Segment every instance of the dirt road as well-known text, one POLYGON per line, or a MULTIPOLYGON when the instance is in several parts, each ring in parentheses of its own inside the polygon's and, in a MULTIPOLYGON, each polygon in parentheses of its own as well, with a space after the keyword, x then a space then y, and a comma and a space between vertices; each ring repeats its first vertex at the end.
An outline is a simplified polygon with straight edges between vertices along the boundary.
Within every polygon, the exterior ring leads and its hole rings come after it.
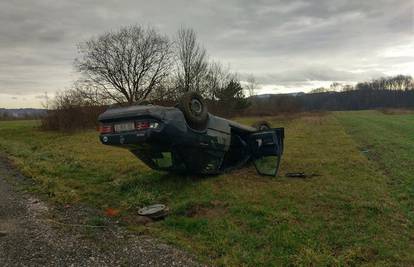
POLYGON ((0 266, 133 266, 194 266, 198 265, 189 255, 167 245, 161 243, 149 237, 134 235, 123 230, 118 226, 102 227, 86 226, 81 223, 74 223, 77 217, 83 217, 84 213, 88 213, 87 209, 76 209, 69 208, 64 211, 50 205, 29 194, 17 189, 23 183, 28 183, 27 179, 13 169, 4 157, 0 157, 0 266))

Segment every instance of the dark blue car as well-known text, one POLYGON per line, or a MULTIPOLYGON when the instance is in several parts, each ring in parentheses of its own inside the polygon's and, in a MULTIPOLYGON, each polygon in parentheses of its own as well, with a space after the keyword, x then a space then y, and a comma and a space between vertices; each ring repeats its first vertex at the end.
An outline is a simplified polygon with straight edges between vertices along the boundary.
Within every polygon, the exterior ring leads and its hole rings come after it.
POLYGON ((252 160, 259 174, 275 176, 277 172, 283 151, 284 128, 271 128, 269 124, 265 122, 258 123, 253 127, 246 126, 208 113, 206 105, 200 95, 196 93, 189 93, 182 98, 176 107, 166 107, 148 104, 109 109, 99 116, 100 128, 100 139, 103 144, 121 147, 128 149, 151 168, 159 170, 185 173, 208 174, 217 174, 239 168, 252 160))

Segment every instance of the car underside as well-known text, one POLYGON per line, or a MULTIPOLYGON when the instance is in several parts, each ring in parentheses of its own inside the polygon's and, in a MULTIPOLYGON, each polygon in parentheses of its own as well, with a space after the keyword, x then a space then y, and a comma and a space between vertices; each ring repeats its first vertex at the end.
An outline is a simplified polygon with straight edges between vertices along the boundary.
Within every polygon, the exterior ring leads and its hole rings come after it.
POLYGON ((205 104, 199 95, 192 93, 182 99, 178 107, 166 107, 154 105, 139 105, 109 109, 99 116, 100 128, 100 139, 103 144, 126 148, 151 168, 159 170, 184 173, 217 174, 239 168, 252 160, 260 174, 269 175, 276 175, 283 151, 284 128, 271 128, 265 123, 260 124, 256 127, 251 127, 207 113, 205 104))

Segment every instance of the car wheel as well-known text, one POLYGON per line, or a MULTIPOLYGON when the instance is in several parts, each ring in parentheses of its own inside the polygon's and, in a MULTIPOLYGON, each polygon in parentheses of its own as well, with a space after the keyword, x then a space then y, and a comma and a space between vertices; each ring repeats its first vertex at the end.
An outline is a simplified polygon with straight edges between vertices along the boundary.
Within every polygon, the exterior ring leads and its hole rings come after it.
POLYGON ((188 125, 195 130, 205 130, 208 120, 208 114, 207 107, 201 95, 195 92, 188 92, 180 99, 179 104, 180 109, 183 113, 188 125))
POLYGON ((269 122, 265 121, 259 121, 252 125, 252 127, 258 130, 259 131, 263 131, 271 129, 271 126, 269 122))

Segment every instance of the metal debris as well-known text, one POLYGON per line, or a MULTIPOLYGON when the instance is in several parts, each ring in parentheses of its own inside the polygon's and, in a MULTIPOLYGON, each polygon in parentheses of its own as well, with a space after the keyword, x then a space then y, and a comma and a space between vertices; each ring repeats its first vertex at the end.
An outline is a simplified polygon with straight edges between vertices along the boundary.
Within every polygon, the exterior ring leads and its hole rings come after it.
POLYGON ((309 178, 317 176, 320 176, 320 174, 314 174, 316 173, 308 174, 307 174, 303 172, 296 172, 292 173, 287 173, 286 172, 285 177, 296 178, 309 178))
POLYGON ((138 212, 138 214, 142 216, 146 216, 156 220, 157 219, 161 219, 165 217, 168 213, 169 210, 165 205, 161 204, 155 204, 153 205, 148 206, 141 208, 138 212))

